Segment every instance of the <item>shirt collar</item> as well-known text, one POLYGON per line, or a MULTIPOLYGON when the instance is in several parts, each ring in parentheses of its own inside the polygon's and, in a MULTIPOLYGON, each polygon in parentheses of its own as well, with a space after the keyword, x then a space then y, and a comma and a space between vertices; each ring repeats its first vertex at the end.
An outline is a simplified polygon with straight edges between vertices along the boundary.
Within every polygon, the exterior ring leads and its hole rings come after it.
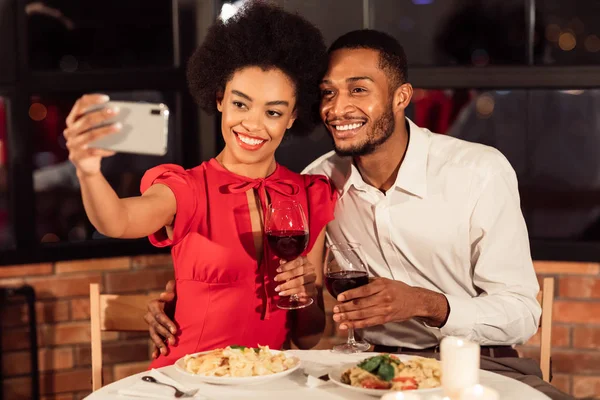
MULTIPOLYGON (((430 133, 414 124, 409 118, 406 118, 409 130, 409 141, 406 152, 393 187, 397 190, 405 191, 421 198, 425 197, 427 193, 427 163, 430 141, 430 133)), ((354 164, 351 157, 345 157, 345 182, 339 194, 341 199, 353 185, 358 190, 366 191, 369 185, 363 180, 357 168, 354 164)))

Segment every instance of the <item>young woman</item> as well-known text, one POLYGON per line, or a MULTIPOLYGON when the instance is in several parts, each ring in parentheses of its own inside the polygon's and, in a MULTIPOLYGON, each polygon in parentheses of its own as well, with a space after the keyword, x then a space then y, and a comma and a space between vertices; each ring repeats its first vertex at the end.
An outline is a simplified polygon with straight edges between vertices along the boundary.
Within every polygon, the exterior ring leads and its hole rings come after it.
POLYGON ((326 48, 320 32, 303 18, 262 2, 253 2, 226 22, 218 21, 211 27, 204 42, 190 59, 187 72, 191 92, 204 110, 221 112, 221 130, 226 146, 217 157, 188 170, 176 165, 162 165, 149 170, 141 181, 141 197, 119 199, 100 171, 101 159, 113 153, 91 147, 90 142, 98 137, 116 132, 119 126, 89 129, 119 112, 110 108, 86 114, 85 110, 91 106, 109 100, 101 95, 86 95, 76 103, 67 120, 66 138, 71 160, 76 166, 86 213, 98 231, 108 236, 122 238, 148 237, 155 246, 171 246, 178 295, 175 320, 179 328, 169 353, 155 360, 152 367, 167 366, 186 354, 236 344, 255 347, 259 344, 280 349, 289 338, 304 348, 315 344, 315 333, 320 333, 324 326, 323 302, 290 313, 275 306, 278 297, 298 293, 316 294, 321 284, 320 268, 314 268, 322 262, 325 226, 333 217, 335 195, 326 177, 299 175, 276 163, 274 155, 286 132, 307 132, 316 120, 312 115, 319 101, 318 84, 326 66, 326 48), (264 210, 270 202, 293 199, 302 205, 307 215, 310 233, 306 257, 282 264, 264 244, 263 223, 264 210))

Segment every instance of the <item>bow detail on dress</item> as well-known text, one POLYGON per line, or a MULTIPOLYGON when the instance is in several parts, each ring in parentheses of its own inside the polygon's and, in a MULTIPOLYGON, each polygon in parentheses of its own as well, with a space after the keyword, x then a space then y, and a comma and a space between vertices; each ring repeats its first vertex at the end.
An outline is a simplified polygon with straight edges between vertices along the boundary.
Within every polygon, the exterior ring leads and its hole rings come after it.
POLYGON ((240 193, 245 192, 251 189, 257 189, 260 195, 263 190, 276 192, 285 196, 292 196, 299 193, 300 187, 296 183, 285 180, 265 179, 259 178, 247 181, 237 182, 226 185, 226 190, 230 193, 240 193))

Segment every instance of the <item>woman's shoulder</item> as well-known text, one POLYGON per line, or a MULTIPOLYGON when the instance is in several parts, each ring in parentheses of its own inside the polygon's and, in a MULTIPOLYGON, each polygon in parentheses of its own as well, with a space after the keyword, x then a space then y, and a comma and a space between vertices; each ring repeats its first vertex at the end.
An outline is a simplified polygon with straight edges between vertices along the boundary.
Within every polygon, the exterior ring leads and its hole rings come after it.
POLYGON ((193 176, 198 174, 202 174, 206 171, 208 166, 208 162, 204 162, 199 165, 195 167, 191 168, 185 168, 178 164, 170 163, 160 164, 146 171, 147 174, 150 173, 153 175, 156 174, 172 173, 178 175, 187 176, 185 175, 193 176))
POLYGON ((187 169, 180 165, 169 163, 161 164, 147 170, 142 178, 141 185, 142 193, 152 184, 159 183, 165 184, 170 182, 174 184, 180 184, 194 186, 205 173, 207 166, 205 161, 203 163, 193 168, 187 169))

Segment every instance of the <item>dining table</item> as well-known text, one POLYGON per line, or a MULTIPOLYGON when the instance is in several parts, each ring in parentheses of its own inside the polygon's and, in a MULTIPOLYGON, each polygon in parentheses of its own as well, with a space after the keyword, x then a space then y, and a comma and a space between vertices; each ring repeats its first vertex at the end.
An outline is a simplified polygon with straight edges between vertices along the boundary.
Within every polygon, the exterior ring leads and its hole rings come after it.
MULTIPOLYGON (((366 394, 357 392, 350 387, 343 387, 330 380, 325 381, 322 377, 341 366, 359 362, 378 353, 362 353, 346 354, 336 353, 330 350, 290 350, 285 352, 300 359, 300 367, 288 375, 267 382, 237 386, 203 383, 198 378, 184 374, 172 365, 157 369, 158 372, 187 388, 198 390, 193 399, 197 400, 260 399, 289 400, 339 400, 343 399, 354 400, 371 400, 379 398, 366 394)), ((517 380, 488 371, 480 370, 479 383, 496 391, 499 395, 500 400, 509 399, 546 400, 550 398, 546 395, 517 380)), ((140 381, 143 375, 149 375, 147 371, 118 380, 105 386, 89 395, 86 399, 91 400, 139 400, 143 398, 119 394, 120 390, 130 387, 140 381)), ((422 400, 442 399, 442 389, 419 395, 422 400)), ((176 398, 172 396, 164 399, 176 398)))

